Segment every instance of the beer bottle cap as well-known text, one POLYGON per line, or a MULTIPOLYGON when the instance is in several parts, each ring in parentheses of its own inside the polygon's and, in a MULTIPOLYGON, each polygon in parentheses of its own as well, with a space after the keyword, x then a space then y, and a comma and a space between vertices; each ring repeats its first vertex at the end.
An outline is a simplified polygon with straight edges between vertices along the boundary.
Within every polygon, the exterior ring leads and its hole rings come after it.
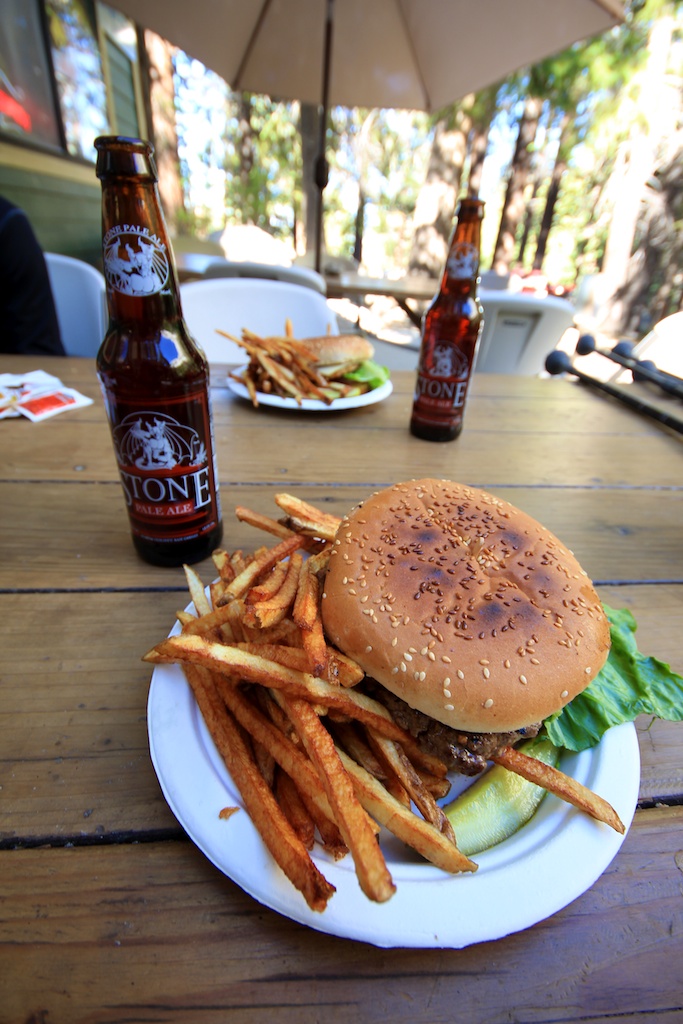
POLYGON ((146 140, 121 136, 99 136, 94 143, 97 153, 96 175, 100 180, 107 181, 118 178, 136 177, 138 180, 156 182, 158 178, 153 146, 146 140))

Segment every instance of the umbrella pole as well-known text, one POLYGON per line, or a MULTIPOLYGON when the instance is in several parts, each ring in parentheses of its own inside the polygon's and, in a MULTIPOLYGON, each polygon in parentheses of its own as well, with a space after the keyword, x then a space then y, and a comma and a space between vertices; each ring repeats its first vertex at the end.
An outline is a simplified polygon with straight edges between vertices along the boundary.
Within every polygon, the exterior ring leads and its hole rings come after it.
POLYGON ((323 66, 322 95, 322 108, 320 113, 318 154, 315 167, 315 182, 318 189, 316 217, 316 234, 315 267, 317 273, 321 271, 323 239, 323 193, 328 181, 328 175, 329 167, 326 156, 326 137, 330 79, 334 13, 334 0, 326 0, 326 9, 323 66))

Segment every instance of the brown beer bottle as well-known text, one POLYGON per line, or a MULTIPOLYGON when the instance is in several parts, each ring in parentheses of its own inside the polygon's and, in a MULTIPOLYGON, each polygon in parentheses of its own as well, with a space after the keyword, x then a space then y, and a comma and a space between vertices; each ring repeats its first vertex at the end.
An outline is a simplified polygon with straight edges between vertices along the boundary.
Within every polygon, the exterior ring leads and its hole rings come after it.
POLYGON ((144 559, 156 565, 172 566, 199 561, 210 554, 222 540, 222 526, 212 427, 208 364, 204 354, 188 332, 182 316, 175 266, 160 204, 152 145, 145 141, 120 137, 99 137, 95 143, 98 154, 96 172, 102 183, 103 257, 110 322, 97 357, 97 370, 102 388, 131 527, 134 546, 144 559))
POLYGON ((417 437, 433 441, 451 441, 461 433, 467 392, 483 322, 483 313, 477 294, 480 253, 480 237, 484 203, 477 198, 468 197, 461 200, 458 207, 456 224, 451 241, 439 291, 424 315, 422 329, 422 338, 410 427, 411 433, 417 437))

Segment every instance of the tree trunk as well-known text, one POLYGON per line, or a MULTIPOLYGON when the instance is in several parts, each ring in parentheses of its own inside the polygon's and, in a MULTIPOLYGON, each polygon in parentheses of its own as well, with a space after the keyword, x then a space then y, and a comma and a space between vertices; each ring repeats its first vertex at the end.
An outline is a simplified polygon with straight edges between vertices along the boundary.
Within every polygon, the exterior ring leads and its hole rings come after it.
POLYGON ((510 172, 492 264, 492 269, 501 275, 509 272, 514 257, 516 233, 524 213, 524 195, 532 160, 531 147, 534 141, 542 107, 542 100, 530 95, 526 100, 522 117, 520 121, 517 139, 510 172))
POLYGON ((445 119, 438 122, 435 129, 425 183, 420 190, 415 208, 413 241, 408 267, 409 275, 437 277, 441 274, 446 258, 449 239, 452 231, 454 215, 461 184, 461 179, 467 148, 467 138, 471 123, 469 116, 463 112, 459 112, 452 127, 445 119))
POLYGON ((654 170, 657 146, 670 127, 668 123, 673 112, 666 85, 668 57, 672 41, 673 21, 672 16, 662 16, 653 22, 648 42, 648 55, 643 74, 637 115, 634 119, 630 138, 623 148, 610 187, 615 195, 602 269, 605 292, 609 297, 606 302, 600 318, 600 328, 607 333, 617 335, 628 327, 630 299, 633 293, 629 283, 630 272, 643 272, 630 260, 647 182, 654 170))
POLYGON ((178 153, 178 143, 176 125, 173 57, 174 48, 157 34, 146 30, 144 34, 144 44, 147 57, 147 71, 149 86, 149 107, 152 119, 152 132, 155 148, 155 156, 159 177, 159 193, 166 221, 171 235, 177 233, 179 216, 184 209, 184 200, 178 153))
POLYGON ((557 155, 553 168, 546 196, 546 200, 538 235, 536 249, 532 269, 541 270, 545 257, 549 235, 553 223, 555 207, 559 196, 562 178, 567 168, 566 141, 571 122, 568 114, 564 113, 561 124, 557 155))
POLYGON ((471 112, 471 126, 469 136, 469 168, 467 189, 469 196, 478 196, 480 192, 484 162, 487 155, 490 127, 496 112, 499 87, 495 85, 480 91, 472 97, 471 112))
MULTIPOLYGON (((239 163, 239 177, 242 191, 246 195, 248 191, 250 178, 254 165, 254 138, 251 120, 251 101, 248 94, 242 93, 239 98, 237 116, 238 123, 237 136, 237 147, 239 163)), ((248 220, 253 220, 251 214, 248 220)))
POLYGON ((364 231, 365 209, 367 199, 361 184, 359 187, 358 204, 355 221, 354 259, 359 267, 362 262, 363 235, 364 231))
POLYGON ((521 265, 523 264, 527 245, 532 232, 533 224, 537 203, 537 195, 541 184, 539 172, 537 170, 533 177, 532 188, 531 194, 527 203, 524 218, 524 225, 521 239, 519 245, 517 256, 517 262, 521 265))
MULTIPOLYGON (((301 228, 296 243, 297 252, 301 255, 315 249, 317 207, 318 209, 318 188, 315 182, 315 165, 318 154, 319 136, 319 110, 317 106, 302 103, 300 109, 300 129, 302 149, 302 205, 301 228)), ((323 234, 323 252, 325 250, 323 234)))
POLYGON ((489 125, 483 126, 474 124, 472 128, 470 139, 470 161, 467 188, 468 194, 472 196, 478 196, 480 192, 484 163, 488 147, 489 125))

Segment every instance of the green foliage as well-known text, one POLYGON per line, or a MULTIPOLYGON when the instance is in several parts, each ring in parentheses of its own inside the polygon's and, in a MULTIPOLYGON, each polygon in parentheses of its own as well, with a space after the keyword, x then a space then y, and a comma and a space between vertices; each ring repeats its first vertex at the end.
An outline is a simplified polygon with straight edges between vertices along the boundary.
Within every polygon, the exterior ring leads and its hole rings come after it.
MULTIPOLYGON (((526 262, 532 259, 554 160, 566 166, 554 215, 549 251, 562 252, 561 280, 571 284, 578 270, 591 273, 599 269, 610 224, 604 213, 604 193, 620 143, 638 112, 633 104, 630 120, 622 113, 635 94, 638 73, 645 58, 648 35, 653 19, 668 11, 681 12, 681 0, 632 0, 625 23, 464 99, 436 115, 402 111, 333 108, 330 112, 326 149, 331 178, 324 197, 327 246, 332 255, 349 255, 358 250, 359 233, 383 238, 386 266, 405 261, 412 213, 424 181, 435 120, 449 117, 453 124, 471 122, 481 137, 491 124, 503 128, 493 137, 512 136, 525 98, 531 94, 543 99, 544 107, 534 155, 535 187, 526 262), (356 217, 361 202, 363 217, 356 217)), ((207 118, 212 125, 203 152, 192 154, 208 167, 219 165, 225 173, 225 221, 257 224, 275 234, 291 238, 303 206, 303 160, 297 103, 277 103, 265 96, 238 96, 223 88, 222 120, 216 115, 215 101, 180 101, 178 140, 190 139, 193 118, 207 118)), ((488 221, 498 215, 498 197, 488 196, 488 221)), ((192 185, 188 161, 180 149, 186 190, 192 185)), ((202 224, 203 211, 188 215, 194 228, 202 224)))
POLYGON ((301 207, 301 149, 297 123, 298 109, 296 104, 277 103, 265 96, 245 94, 241 97, 231 94, 228 100, 229 113, 226 154, 223 167, 226 172, 225 202, 227 221, 254 224, 270 231, 277 236, 292 236, 295 212, 301 207))

